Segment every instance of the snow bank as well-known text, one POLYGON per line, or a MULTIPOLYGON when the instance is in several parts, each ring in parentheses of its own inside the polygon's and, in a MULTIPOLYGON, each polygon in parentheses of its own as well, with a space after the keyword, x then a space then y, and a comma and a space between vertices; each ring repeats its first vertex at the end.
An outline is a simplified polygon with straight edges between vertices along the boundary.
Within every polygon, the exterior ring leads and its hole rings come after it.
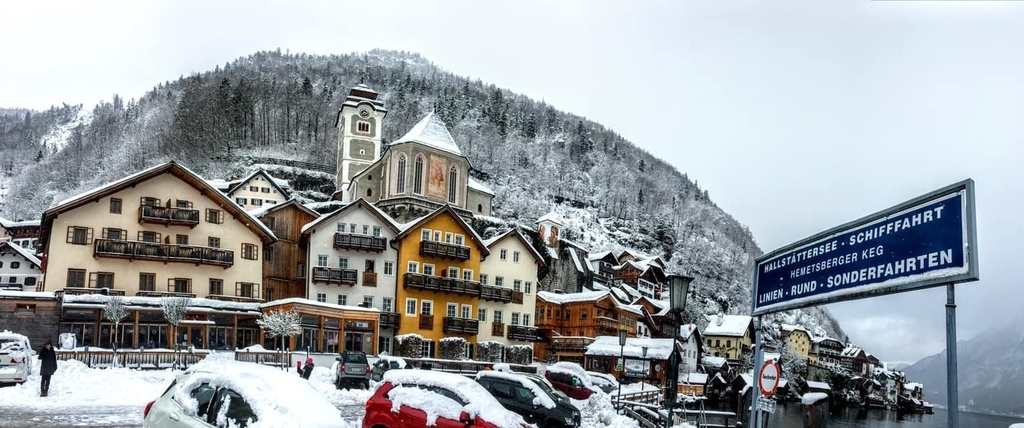
POLYGON ((802 396, 802 405, 813 405, 823 400, 827 400, 829 396, 825 393, 815 392, 817 393, 807 393, 802 396))
POLYGON ((33 408, 71 407, 84 406, 138 406, 138 422, 141 423, 142 409, 147 403, 159 397, 172 381, 176 372, 169 370, 140 371, 124 368, 93 369, 76 360, 58 361, 58 368, 52 379, 48 398, 39 397, 39 361, 34 364, 31 375, 25 384, 0 389, 0 402, 5 406, 23 406, 33 408))

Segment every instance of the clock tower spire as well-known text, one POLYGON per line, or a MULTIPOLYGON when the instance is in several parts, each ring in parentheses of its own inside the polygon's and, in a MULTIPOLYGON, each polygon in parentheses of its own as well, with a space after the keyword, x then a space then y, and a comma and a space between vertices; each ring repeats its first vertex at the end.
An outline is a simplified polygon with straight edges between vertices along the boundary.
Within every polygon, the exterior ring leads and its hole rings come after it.
POLYGON ((338 114, 336 121, 338 132, 338 149, 336 191, 335 195, 345 202, 353 201, 349 188, 352 178, 379 159, 381 151, 382 122, 387 113, 383 101, 378 99, 379 94, 364 84, 359 84, 351 89, 338 114))

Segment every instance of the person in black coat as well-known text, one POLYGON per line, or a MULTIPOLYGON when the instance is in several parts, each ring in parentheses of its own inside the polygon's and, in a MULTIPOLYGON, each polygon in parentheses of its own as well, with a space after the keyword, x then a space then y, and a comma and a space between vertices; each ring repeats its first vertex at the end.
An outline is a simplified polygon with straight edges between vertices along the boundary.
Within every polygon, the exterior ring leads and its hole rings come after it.
POLYGON ((305 366, 304 366, 301 374, 302 378, 308 380, 314 367, 314 365, 312 357, 307 357, 305 366))
POLYGON ((57 369, 57 359, 55 350, 53 348, 52 343, 48 341, 44 345, 40 352, 38 357, 41 363, 40 373, 41 377, 40 389, 40 395, 45 398, 48 394, 48 391, 50 384, 51 377, 57 369))

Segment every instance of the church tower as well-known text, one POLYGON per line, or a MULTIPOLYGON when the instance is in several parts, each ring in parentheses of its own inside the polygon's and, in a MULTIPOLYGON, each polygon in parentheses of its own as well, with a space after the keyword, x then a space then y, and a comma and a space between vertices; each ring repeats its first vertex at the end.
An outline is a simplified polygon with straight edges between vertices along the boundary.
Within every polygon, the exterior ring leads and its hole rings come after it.
POLYGON ((346 203, 353 200, 349 187, 354 177, 379 159, 381 151, 382 123, 387 111, 377 92, 365 85, 360 84, 351 89, 337 116, 336 125, 338 132, 338 147, 336 196, 346 203))

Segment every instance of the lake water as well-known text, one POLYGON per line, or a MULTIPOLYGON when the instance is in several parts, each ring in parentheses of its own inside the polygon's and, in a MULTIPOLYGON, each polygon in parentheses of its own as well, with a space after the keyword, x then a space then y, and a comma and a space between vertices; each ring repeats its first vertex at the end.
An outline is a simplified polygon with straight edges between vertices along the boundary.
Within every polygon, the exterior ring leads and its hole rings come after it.
MULTIPOLYGON (((947 410, 935 408, 934 414, 897 414, 897 412, 878 409, 867 410, 848 408, 834 413, 829 421, 829 427, 840 428, 941 428, 947 426, 947 410)), ((1024 423, 1024 418, 1006 417, 964 412, 960 412, 959 418, 960 426, 967 428, 1006 428, 1015 423, 1024 423)), ((776 412, 769 417, 767 428, 798 428, 803 426, 801 406, 798 402, 777 406, 776 412)))

